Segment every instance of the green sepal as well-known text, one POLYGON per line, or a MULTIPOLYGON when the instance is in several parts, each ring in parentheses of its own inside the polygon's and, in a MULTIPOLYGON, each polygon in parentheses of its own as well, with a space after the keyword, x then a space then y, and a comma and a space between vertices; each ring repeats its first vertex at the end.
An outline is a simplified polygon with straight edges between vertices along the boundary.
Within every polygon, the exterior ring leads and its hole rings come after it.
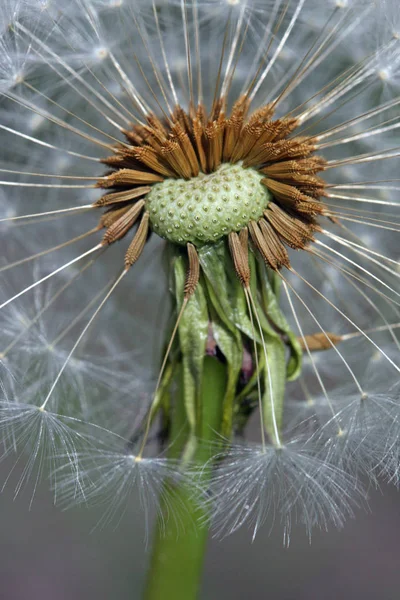
POLYGON ((280 332, 280 336, 285 335, 288 349, 289 349, 289 356, 286 367, 286 379, 290 381, 294 380, 300 375, 302 366, 302 350, 297 338, 291 329, 279 305, 279 295, 281 284, 281 279, 278 274, 267 268, 264 262, 261 258, 257 258, 257 267, 260 283, 263 310, 275 327, 280 332))
MULTIPOLYGON (((257 318, 252 329, 245 293, 236 274, 226 239, 212 244, 205 244, 197 249, 203 272, 195 293, 188 303, 179 327, 179 344, 182 360, 185 391, 185 407, 190 433, 187 450, 191 454, 194 449, 193 443, 195 436, 199 434, 199 424, 201 420, 201 407, 198 398, 202 383, 203 366, 208 334, 209 320, 212 325, 214 338, 227 363, 227 384, 222 413, 221 433, 226 439, 232 436, 234 418, 240 416, 239 406, 244 397, 242 393, 237 394, 237 388, 243 357, 244 343, 243 336, 256 343, 262 383, 262 395, 264 426, 271 439, 275 441, 275 434, 272 416, 272 402, 279 433, 282 425, 284 400, 286 381, 297 378, 301 369, 302 352, 296 337, 291 330, 279 306, 281 279, 277 274, 267 268, 261 258, 249 251, 249 263, 251 275, 250 287, 268 355, 269 371, 266 365, 257 318), (270 391, 269 372, 272 379, 273 400, 270 391)), ((178 252, 174 265, 175 294, 178 310, 182 304, 186 271, 186 259, 178 252)), ((255 372, 245 389, 248 395, 253 394, 257 385, 257 377, 255 372)))
POLYGON ((205 277, 208 292, 213 305, 220 318, 224 321, 225 325, 233 331, 236 330, 242 331, 248 337, 252 338, 252 333, 251 322, 248 314, 246 301, 243 289, 234 269, 231 257, 227 247, 226 240, 223 239, 213 244, 207 244, 198 249, 200 263, 205 277))
MULTIPOLYGON (((194 293, 189 300, 181 318, 178 330, 180 351, 182 355, 184 393, 187 418, 191 431, 195 433, 197 425, 200 421, 201 405, 199 398, 201 388, 205 354, 208 334, 208 326, 209 320, 206 299, 201 278, 194 293)), ((184 288, 187 266, 187 262, 182 255, 178 255, 174 262, 175 288, 176 302, 179 311, 182 305, 184 297, 184 288)))
MULTIPOLYGON (((275 441, 276 436, 272 416, 272 406, 271 387, 272 387, 274 411, 278 429, 280 433, 282 423, 286 380, 286 349, 281 337, 278 332, 274 330, 259 301, 257 291, 255 277, 252 277, 251 288, 253 299, 262 331, 267 356, 264 355, 264 349, 262 344, 258 346, 258 352, 263 361, 259 360, 260 374, 264 381, 262 398, 264 427, 271 440, 275 441)), ((255 318, 255 327, 258 327, 257 321, 255 318)))
POLYGON ((230 439, 232 435, 233 425, 234 403, 238 379, 241 371, 243 356, 243 348, 240 334, 237 330, 234 332, 224 324, 212 306, 211 308, 211 317, 213 333, 215 339, 219 347, 227 362, 227 377, 226 388, 222 410, 221 434, 225 439, 230 439))
POLYGON ((243 359, 243 344, 241 330, 248 338, 252 336, 251 322, 249 318, 245 296, 240 282, 234 270, 226 242, 222 240, 216 243, 205 245, 199 249, 199 258, 205 277, 209 302, 213 334, 218 345, 227 362, 228 367, 227 378, 227 387, 223 407, 221 430, 222 435, 228 439, 232 436, 233 421, 236 390, 243 359))
MULTIPOLYGON (((264 426, 270 436, 275 437, 272 421, 272 409, 268 371, 266 367, 259 329, 256 321, 253 329, 243 288, 235 271, 226 240, 222 240, 214 244, 207 244, 199 249, 199 258, 205 277, 209 302, 213 309, 212 321, 217 323, 225 337, 230 333, 230 347, 225 351, 217 339, 221 350, 230 364, 228 354, 236 343, 241 350, 235 353, 235 360, 243 356, 243 341, 237 335, 239 331, 257 344, 261 377, 263 378, 263 400, 264 426)), ((266 268, 265 264, 250 251, 249 262, 251 276, 250 287, 264 339, 269 360, 274 396, 274 405, 277 424, 279 429, 282 423, 285 386, 287 379, 293 379, 300 373, 302 351, 279 307, 278 298, 280 286, 280 278, 266 268), (286 355, 289 348, 289 359, 286 355)), ((234 403, 235 397, 228 396, 223 418, 226 429, 232 428, 232 420, 235 410, 234 403)), ((250 392, 257 383, 257 374, 251 378, 251 386, 245 386, 250 392)), ((233 388, 233 377, 237 383, 240 370, 234 368, 231 373, 233 388)))
POLYGON ((274 410, 277 427, 279 433, 281 432, 283 417, 284 401, 286 382, 286 354, 284 345, 280 340, 270 339, 266 344, 269 369, 265 367, 263 371, 264 377, 264 391, 262 401, 264 426, 271 440, 276 442, 276 438, 272 415, 272 406, 274 406, 274 410), (271 397, 270 378, 271 375, 272 389, 273 398, 271 397))

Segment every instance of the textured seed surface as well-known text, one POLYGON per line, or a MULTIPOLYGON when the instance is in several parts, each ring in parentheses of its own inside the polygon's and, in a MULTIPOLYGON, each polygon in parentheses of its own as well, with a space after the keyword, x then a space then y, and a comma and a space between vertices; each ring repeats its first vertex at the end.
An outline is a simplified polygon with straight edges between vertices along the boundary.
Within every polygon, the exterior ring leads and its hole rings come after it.
POLYGON ((239 231, 252 220, 260 219, 272 196, 261 182, 263 176, 251 168, 244 168, 238 164, 223 164, 212 174, 201 174, 189 180, 179 179, 167 179, 163 182, 154 185, 146 198, 146 208, 149 213, 151 226, 156 233, 174 243, 183 244, 190 242, 196 245, 215 240, 234 231, 239 231))

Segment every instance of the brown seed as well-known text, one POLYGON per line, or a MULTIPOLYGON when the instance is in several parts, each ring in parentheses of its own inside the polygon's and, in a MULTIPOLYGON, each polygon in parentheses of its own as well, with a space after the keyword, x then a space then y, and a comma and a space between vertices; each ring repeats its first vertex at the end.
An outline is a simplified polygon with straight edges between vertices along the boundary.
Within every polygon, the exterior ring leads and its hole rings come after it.
POLYGON ((249 222, 249 230, 252 240, 260 252, 268 266, 274 270, 278 270, 283 266, 290 268, 290 263, 287 253, 281 241, 272 228, 266 222, 262 230, 259 224, 253 221, 249 222))
POLYGON ((318 333, 304 336, 304 338, 299 336, 298 340, 303 350, 309 349, 311 351, 317 351, 328 350, 335 346, 342 341, 342 336, 329 332, 320 332, 318 333))
POLYGON ((194 292, 197 286, 199 280, 200 272, 200 265, 198 255, 196 249, 194 245, 188 242, 187 248, 189 263, 189 267, 187 272, 186 277, 184 288, 184 296, 187 300, 194 292))
POLYGON ((247 246, 246 251, 244 250, 243 239, 241 240, 239 236, 236 232, 231 232, 228 237, 229 245, 230 250, 236 272, 238 276, 244 287, 248 287, 250 283, 250 271, 247 252, 247 246))
POLYGON ((110 193, 106 194, 97 200, 94 204, 95 207, 101 207, 116 203, 128 201, 144 195, 148 193, 152 188, 148 186, 140 186, 135 188, 130 189, 119 192, 110 193))
POLYGON ((101 180, 97 183, 97 187, 105 188, 109 188, 117 186, 126 186, 147 183, 156 183, 164 180, 164 178, 156 174, 144 171, 139 171, 131 169, 121 169, 113 173, 105 179, 101 180))
POLYGON ((139 226, 135 235, 126 253, 125 258, 125 265, 126 269, 130 268, 138 259, 142 252, 146 242, 149 229, 149 213, 145 212, 140 222, 139 226))
POLYGON ((140 200, 134 205, 129 207, 123 212, 120 215, 111 225, 109 225, 103 239, 102 243, 105 245, 109 245, 122 238, 134 224, 138 218, 144 206, 144 200, 140 200))

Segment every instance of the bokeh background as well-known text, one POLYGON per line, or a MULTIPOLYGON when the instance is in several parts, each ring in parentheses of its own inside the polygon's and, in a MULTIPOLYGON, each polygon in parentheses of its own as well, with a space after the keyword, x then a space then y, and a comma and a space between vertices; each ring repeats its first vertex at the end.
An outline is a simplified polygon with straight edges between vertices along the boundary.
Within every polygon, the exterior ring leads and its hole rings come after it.
MULTIPOLYGON (((248 600, 252 599, 287 600, 398 600, 400 592, 400 498, 397 489, 384 487, 383 492, 370 490, 370 512, 360 510, 342 531, 314 532, 311 544, 301 528, 293 527, 290 548, 284 548, 281 533, 278 529, 270 534, 264 527, 252 544, 249 531, 243 530, 222 541, 210 540, 200 600, 248 600)), ((140 600, 151 549, 145 547, 143 519, 134 497, 119 526, 92 530, 102 513, 94 509, 78 508, 63 512, 52 505, 52 497, 44 486, 38 490, 31 511, 27 507, 29 498, 21 494, 14 502, 11 488, 6 488, 0 497, 0 599, 8 600, 140 600)), ((3 463, 0 474, 3 478, 11 465, 3 463)))

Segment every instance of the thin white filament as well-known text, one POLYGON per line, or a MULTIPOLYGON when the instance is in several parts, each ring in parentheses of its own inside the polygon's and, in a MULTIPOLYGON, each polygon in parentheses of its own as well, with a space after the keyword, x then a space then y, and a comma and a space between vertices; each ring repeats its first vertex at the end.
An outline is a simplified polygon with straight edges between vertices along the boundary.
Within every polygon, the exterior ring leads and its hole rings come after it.
MULTIPOLYGON (((108 101, 80 75, 61 58, 60 55, 52 51, 50 47, 40 40, 40 39, 18 22, 14 25, 29 37, 61 65, 93 95, 100 101, 110 110, 120 118, 122 118, 125 122, 129 123, 125 116, 123 115, 108 101)), ((90 105, 91 104, 111 123, 112 121, 95 105, 89 100, 90 105)), ((55 70, 54 66, 49 60, 48 64, 55 70)), ((68 80, 69 85, 75 89, 75 87, 68 80)), ((116 127, 120 129, 119 125, 114 122, 113 123, 116 127)), ((85 98, 82 93, 77 90, 79 94, 85 98)), ((36 53, 39 51, 34 49, 36 53)), ((66 82, 68 79, 64 78, 66 82)))
POLYGON ((279 431, 276 418, 276 412, 274 398, 274 391, 272 385, 272 376, 270 366, 268 353, 267 351, 263 333, 256 306, 250 290, 248 290, 248 293, 252 306, 259 330, 260 335, 262 343, 266 364, 268 375, 269 388, 270 392, 271 404, 271 410, 275 440, 277 447, 282 447, 279 431))
POLYGON ((168 62, 164 44, 161 33, 157 11, 155 4, 155 0, 152 0, 153 10, 154 17, 162 55, 164 64, 166 71, 167 76, 175 104, 177 105, 179 104, 177 95, 175 87, 172 78, 170 68, 168 62))
MULTIPOLYGON (((40 318, 44 313, 57 299, 67 288, 71 286, 74 281, 81 276, 83 272, 92 265, 98 257, 90 259, 72 278, 72 279, 63 284, 36 314, 26 325, 22 331, 15 337, 5 349, 4 351, 0 352, 0 358, 4 358, 12 349, 19 341, 40 318)), ((100 256, 100 252, 98 256, 100 256)))
MULTIPOLYGON (((364 331, 369 334, 374 333, 386 332, 388 329, 392 329, 392 330, 400 328, 400 323, 396 323, 394 324, 390 324, 389 327, 387 325, 383 325, 381 326, 368 329, 364 331)), ((341 335, 341 341, 345 341, 353 339, 362 336, 360 332, 356 331, 351 333, 341 335)))
POLYGON ((397 301, 390 297, 360 275, 356 274, 351 267, 346 267, 342 264, 334 260, 326 253, 313 249, 312 254, 330 265, 333 265, 337 269, 343 273, 345 273, 368 288, 370 289, 386 301, 396 313, 396 314, 400 314, 400 313, 395 307, 400 307, 400 302, 397 301))
POLYGON ((20 265, 31 261, 55 251, 64 248, 97 232, 100 229, 96 227, 86 232, 57 245, 50 248, 24 258, 5 265, 0 268, 0 273, 20 265))
POLYGON ((112 285, 113 281, 112 280, 107 282, 107 284, 101 288, 101 289, 88 303, 80 312, 62 331, 56 338, 52 340, 49 346, 53 348, 57 346, 61 341, 68 333, 82 318, 97 302, 108 288, 112 285))
POLYGON ((330 22, 338 11, 338 7, 336 6, 324 25, 316 39, 307 52, 294 72, 290 71, 283 77, 283 81, 281 81, 269 92, 268 97, 273 98, 278 97, 274 103, 275 105, 291 93, 307 76, 310 68, 315 69, 323 59, 323 57, 332 52, 344 34, 337 36, 335 45, 331 42, 341 23, 340 19, 331 30, 328 35, 324 35, 327 28, 330 22), (317 48, 310 58, 308 58, 316 46, 317 48), (322 52, 325 46, 328 46, 326 50, 322 52), (322 37, 323 41, 317 46, 322 37))
POLYGON ((319 240, 316 240, 315 243, 324 247, 329 251, 335 254, 351 264, 365 273, 370 277, 374 279, 379 283, 391 291, 391 292, 400 297, 400 293, 395 290, 378 277, 360 265, 341 253, 325 244, 319 240))
POLYGON ((296 9, 288 26, 280 42, 268 64, 261 75, 250 96, 250 100, 252 101, 269 72, 273 66, 280 53, 284 46, 296 22, 304 4, 305 0, 300 0, 297 5, 296 9))
POLYGON ((109 150, 114 151, 113 146, 102 141, 63 121, 46 111, 40 109, 32 103, 19 97, 16 95, 9 92, 7 93, 3 92, 4 97, 5 97, 41 116, 60 127, 77 135, 93 143, 109 150))
POLYGON ((42 92, 37 88, 30 84, 24 81, 23 84, 38 95, 46 100, 53 105, 56 106, 66 113, 95 131, 115 142, 124 146, 128 146, 119 139, 107 133, 103 130, 93 125, 93 124, 74 113, 53 99, 42 92))
POLYGON ((197 0, 194 4, 193 9, 194 26, 195 34, 195 48, 197 64, 197 91, 198 103, 202 103, 203 99, 203 92, 202 69, 201 62, 200 39, 199 29, 198 14, 198 7, 197 0))
POLYGON ((298 272, 292 269, 293 274, 294 273, 305 283, 312 289, 321 297, 344 318, 368 340, 388 361, 396 370, 396 371, 400 373, 400 367, 394 363, 394 362, 365 332, 344 313, 337 307, 323 294, 309 282, 302 277, 298 272))
MULTIPOLYGON (((367 252, 362 252, 352 245, 353 243, 327 231, 325 234, 336 241, 340 244, 350 249, 357 254, 361 256, 367 260, 375 264, 380 268, 388 272, 395 277, 400 278, 400 273, 385 265, 368 255, 367 252)), ((325 247, 330 248, 322 242, 318 240, 317 243, 325 247)), ((395 260, 394 263, 398 264, 395 260)))
POLYGON ((237 23, 236 28, 235 34, 232 42, 230 51, 228 57, 225 72, 221 89, 221 96, 224 97, 227 91, 227 87, 231 78, 230 73, 232 66, 233 61, 237 47, 241 31, 244 16, 246 7, 245 2, 240 12, 239 18, 237 23))
POLYGON ((143 99, 138 93, 134 87, 130 79, 122 68, 112 52, 110 52, 109 55, 112 62, 114 66, 121 78, 125 86, 125 89, 130 97, 132 98, 137 105, 139 109, 145 117, 151 112, 150 109, 143 99))
POLYGON ((104 177, 86 176, 56 174, 32 172, 16 170, 0 168, 0 172, 28 176, 42 177, 63 179, 84 180, 94 180, 96 181, 101 180, 105 180, 108 178, 104 177))
POLYGON ((40 410, 45 410, 47 404, 50 399, 53 392, 69 361, 79 344, 97 316, 102 308, 109 298, 117 286, 128 271, 124 269, 102 301, 84 328, 76 341, 62 366, 57 375, 43 403, 40 407, 40 410))
POLYGON ((337 239, 337 241, 354 246, 362 250, 367 253, 369 253, 382 259, 395 264, 397 267, 400 266, 398 260, 395 260, 388 257, 384 255, 374 251, 368 248, 356 243, 349 240, 345 240, 339 236, 337 236, 334 234, 330 234, 330 232, 323 231, 326 235, 330 235, 333 239, 337 239))
POLYGON ((373 198, 361 197, 357 197, 339 194, 332 193, 328 193, 327 196, 329 198, 335 198, 345 200, 364 203, 376 204, 380 205, 400 207, 400 202, 390 202, 373 198))
MULTIPOLYGON (((306 110, 299 116, 299 120, 303 123, 315 114, 318 114, 322 109, 327 107, 360 84, 366 81, 368 78, 377 74, 376 67, 376 61, 378 54, 374 53, 362 61, 357 65, 346 70, 342 75, 343 77, 346 73, 350 73, 339 85, 324 96, 318 103, 306 110)), ((394 38, 386 47, 382 49, 380 53, 383 54, 384 51, 388 52, 391 48, 391 47, 396 45, 396 41, 394 38)))
POLYGON ((47 211, 45 212, 22 215, 11 217, 0 219, 0 222, 14 221, 24 219, 39 217, 49 215, 59 214, 72 212, 76 211, 87 210, 93 208, 93 204, 88 204, 78 207, 74 207, 52 211, 47 211))
POLYGON ((400 155, 398 151, 400 147, 395 147, 382 152, 381 151, 374 153, 368 153, 340 160, 332 160, 327 162, 326 168, 336 168, 344 165, 351 164, 360 164, 365 162, 369 162, 373 161, 399 157, 400 155))
POLYGON ((364 132, 352 135, 345 138, 340 139, 331 141, 324 144, 317 145, 317 149, 330 148, 339 145, 344 144, 377 135, 391 131, 400 127, 400 123, 398 123, 398 116, 386 122, 396 121, 396 123, 391 125, 381 126, 384 124, 365 130, 364 132))
POLYGON ((0 310, 2 309, 15 300, 36 287, 70 266, 77 262, 83 258, 96 251, 104 246, 100 243, 89 250, 68 262, 53 271, 39 280, 35 282, 4 302, 0 306, 0 310))
POLYGON ((193 81, 191 59, 191 53, 189 37, 188 21, 187 12, 187 7, 186 0, 181 0, 181 12, 183 25, 185 46, 186 59, 187 63, 187 73, 189 89, 190 103, 193 107, 194 103, 193 86, 193 81))
POLYGON ((331 347, 337 354, 340 358, 349 372, 362 396, 363 390, 358 380, 350 366, 339 350, 336 346, 330 339, 323 327, 306 303, 291 285, 288 283, 293 292, 312 318, 325 337, 329 343, 331 347))
POLYGON ((95 162, 100 162, 100 159, 95 157, 86 155, 72 151, 61 148, 49 143, 34 137, 28 135, 13 129, 0 124, 0 129, 8 132, 39 145, 59 151, 65 153, 69 155, 74 156, 85 159, 95 162))
MULTIPOLYGON (((322 140, 348 128, 348 127, 352 126, 379 114, 384 111, 400 104, 400 99, 397 98, 394 100, 381 105, 376 108, 365 113, 359 116, 346 121, 316 136, 316 140, 322 140)), ((318 147, 323 147, 322 145, 318 147)))
MULTIPOLYGON (((310 350, 303 331, 291 298, 286 280, 281 276, 282 282, 287 296, 288 302, 290 307, 297 326, 301 336, 311 363, 315 374, 321 388, 333 417, 335 419, 337 418, 336 413, 333 406, 319 372, 316 366, 314 359, 310 350)), ((340 425, 338 427, 340 432, 341 430, 340 425)))
POLYGON ((31 183, 7 181, 0 181, 0 185, 7 186, 21 187, 40 188, 46 188, 69 189, 93 189, 97 187, 93 185, 84 185, 62 184, 47 184, 31 183))
POLYGON ((183 301, 182 305, 177 318, 168 344, 158 376, 154 394, 153 399, 153 403, 150 409, 146 422, 145 430, 143 436, 142 442, 137 456, 138 459, 141 459, 147 442, 150 431, 151 424, 153 413, 153 405, 160 387, 162 378, 173 343, 178 330, 179 325, 187 305, 189 298, 185 297, 183 301))
POLYGON ((373 300, 361 289, 359 285, 352 281, 350 277, 341 272, 341 274, 344 278, 365 300, 375 311, 383 321, 393 340, 399 351, 400 349, 400 343, 392 329, 391 324, 387 320, 383 312, 379 308, 373 300))
POLYGON ((245 296, 252 329, 254 350, 254 355, 256 366, 257 381, 258 397, 258 401, 260 420, 260 429, 261 435, 262 447, 265 451, 266 445, 265 434, 264 427, 265 429, 263 414, 262 396, 261 389, 260 372, 256 340, 253 313, 249 298, 248 290, 245 287, 244 290, 245 296))
MULTIPOLYGON (((363 220, 360 218, 354 218, 356 215, 346 216, 346 213, 342 213, 335 211, 330 214, 326 211, 326 216, 332 216, 340 217, 340 219, 351 222, 355 222, 355 223, 377 228, 391 231, 400 232, 399 228, 382 225, 375 222, 375 223, 371 220, 363 220)), ((365 216, 364 219, 368 219, 365 216)))

